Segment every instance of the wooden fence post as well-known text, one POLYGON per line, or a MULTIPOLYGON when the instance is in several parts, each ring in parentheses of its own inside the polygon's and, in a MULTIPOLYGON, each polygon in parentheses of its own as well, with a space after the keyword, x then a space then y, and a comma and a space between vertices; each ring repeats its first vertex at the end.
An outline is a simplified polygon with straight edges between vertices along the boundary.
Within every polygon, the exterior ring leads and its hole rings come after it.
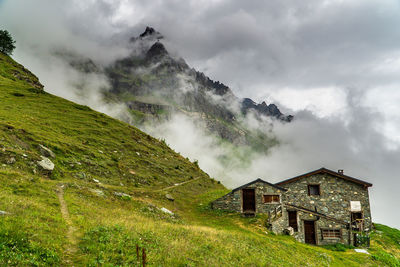
POLYGON ((143 267, 147 266, 146 265, 146 253, 145 248, 142 248, 142 261, 143 267))

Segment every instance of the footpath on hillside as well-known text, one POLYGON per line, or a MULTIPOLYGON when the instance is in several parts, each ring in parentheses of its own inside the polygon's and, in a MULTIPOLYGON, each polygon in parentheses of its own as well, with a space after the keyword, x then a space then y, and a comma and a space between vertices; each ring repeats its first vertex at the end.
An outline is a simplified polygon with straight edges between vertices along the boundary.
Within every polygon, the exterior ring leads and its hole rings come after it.
POLYGON ((66 235, 67 239, 67 243, 64 249, 64 263, 69 266, 73 265, 72 264, 73 255, 77 252, 77 247, 78 241, 75 235, 76 229, 74 226, 69 213, 67 205, 64 198, 64 189, 65 185, 61 184, 59 186, 58 184, 56 191, 60 204, 60 208, 62 216, 67 226, 67 233, 66 235))

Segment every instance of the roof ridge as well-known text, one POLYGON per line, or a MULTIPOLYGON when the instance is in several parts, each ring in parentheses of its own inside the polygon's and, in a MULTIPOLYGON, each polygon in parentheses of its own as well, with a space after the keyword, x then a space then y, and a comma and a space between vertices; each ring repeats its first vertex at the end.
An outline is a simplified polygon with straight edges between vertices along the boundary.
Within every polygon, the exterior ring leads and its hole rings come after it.
POLYGON ((343 179, 354 182, 355 183, 363 185, 367 187, 371 187, 373 185, 372 184, 362 180, 346 175, 330 170, 324 167, 321 168, 304 174, 303 174, 275 183, 275 185, 281 186, 279 185, 285 184, 296 181, 303 178, 316 174, 324 172, 343 179))
POLYGON ((284 188, 279 186, 279 185, 274 184, 266 181, 260 178, 258 178, 250 182, 238 187, 234 189, 232 189, 232 192, 243 188, 248 186, 259 181, 267 184, 271 186, 281 190, 283 191, 287 191, 288 190, 284 188))

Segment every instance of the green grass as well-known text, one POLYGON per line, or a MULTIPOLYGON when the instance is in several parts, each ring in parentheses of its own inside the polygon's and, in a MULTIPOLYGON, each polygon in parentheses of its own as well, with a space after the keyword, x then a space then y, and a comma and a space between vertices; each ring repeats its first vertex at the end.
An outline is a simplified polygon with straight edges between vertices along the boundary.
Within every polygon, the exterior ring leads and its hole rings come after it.
POLYGON ((382 225, 376 225, 377 230, 372 235, 370 255, 355 253, 351 248, 340 251, 298 243, 292 237, 270 234, 263 225, 263 215, 252 218, 243 218, 238 214, 213 210, 209 206, 211 201, 225 194, 229 191, 201 170, 197 166, 169 148, 162 140, 157 140, 133 127, 90 109, 41 91, 36 78, 8 57, 0 54, 0 162, 0 209, 9 213, 0 216, 0 265, 31 266, 73 265, 78 266, 133 266, 136 262, 136 245, 146 249, 147 261, 150 266, 375 266, 399 266, 399 231, 382 225), (36 163, 40 158, 39 144, 45 145, 55 153, 56 157, 51 159, 55 164, 55 170, 50 174, 43 172, 36 163), (64 198, 68 208, 70 220, 62 216, 56 189, 64 184, 64 198), (162 206, 170 210, 175 214, 170 215, 161 211, 162 206), (131 197, 119 197, 115 192, 127 193, 131 197), (166 198, 165 193, 171 194, 175 200, 171 201, 166 198), (188 181, 183 185, 171 187, 175 184, 188 181), (25 75, 13 75, 15 71, 25 75))

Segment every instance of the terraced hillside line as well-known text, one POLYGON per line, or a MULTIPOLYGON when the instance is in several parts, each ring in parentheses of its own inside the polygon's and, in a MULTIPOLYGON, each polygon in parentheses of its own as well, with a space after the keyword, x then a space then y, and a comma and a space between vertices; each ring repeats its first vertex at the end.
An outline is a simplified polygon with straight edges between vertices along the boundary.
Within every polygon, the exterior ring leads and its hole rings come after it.
POLYGON ((177 187, 188 183, 193 182, 202 178, 203 177, 199 177, 197 178, 183 182, 175 184, 176 185, 171 186, 156 190, 153 192, 158 192, 171 189, 177 187))
POLYGON ((66 185, 58 185, 56 190, 57 194, 60 204, 60 208, 62 216, 62 217, 66 223, 68 228, 66 238, 67 236, 67 244, 65 248, 64 254, 64 258, 65 264, 70 265, 72 264, 72 259, 73 255, 77 252, 77 245, 78 241, 75 235, 76 229, 73 224, 72 220, 71 220, 67 205, 64 198, 64 186, 66 185))

